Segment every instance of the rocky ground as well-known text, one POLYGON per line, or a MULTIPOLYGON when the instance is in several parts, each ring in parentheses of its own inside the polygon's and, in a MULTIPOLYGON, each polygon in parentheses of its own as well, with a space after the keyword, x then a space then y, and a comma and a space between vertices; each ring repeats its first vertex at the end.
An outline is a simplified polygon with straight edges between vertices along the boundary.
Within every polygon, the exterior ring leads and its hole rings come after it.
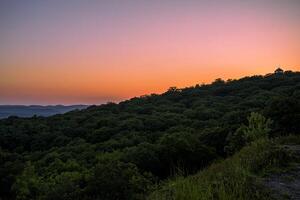
MULTIPOLYGON (((264 179, 264 185, 270 189, 271 189, 272 193, 271 195, 276 199, 285 199, 296 200, 300 200, 300 162, 296 161, 289 169, 283 172, 273 174, 264 179)), ((300 158, 300 145, 285 145, 284 148, 285 148, 300 158)))

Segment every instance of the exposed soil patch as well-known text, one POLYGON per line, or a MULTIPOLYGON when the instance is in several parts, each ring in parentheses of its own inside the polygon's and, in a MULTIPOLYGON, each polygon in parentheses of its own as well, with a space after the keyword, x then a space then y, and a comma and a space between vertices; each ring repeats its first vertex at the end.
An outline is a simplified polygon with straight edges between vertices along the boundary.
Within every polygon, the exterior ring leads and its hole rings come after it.
MULTIPOLYGON (((293 164, 293 167, 285 172, 278 174, 273 174, 267 177, 264 181, 264 185, 271 189, 272 191, 272 196, 276 199, 285 199, 296 200, 300 200, 300 163, 298 162, 297 162, 293 164)), ((300 145, 285 145, 284 148, 286 148, 296 155, 296 156, 300 157, 300 145)))

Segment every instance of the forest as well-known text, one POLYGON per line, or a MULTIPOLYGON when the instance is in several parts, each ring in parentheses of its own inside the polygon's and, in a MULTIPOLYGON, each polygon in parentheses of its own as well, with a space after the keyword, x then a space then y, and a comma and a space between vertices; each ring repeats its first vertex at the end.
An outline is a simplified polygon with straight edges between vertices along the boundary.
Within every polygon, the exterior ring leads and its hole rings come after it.
MULTIPOLYGON (((30 118, 12 117, 0 120, 0 200, 25 200, 30 199, 53 200, 137 200, 148 199, 161 185, 179 174, 183 177, 187 177, 207 168, 215 162, 229 158, 236 154, 242 149, 260 138, 274 138, 300 134, 300 72, 286 71, 246 77, 235 80, 227 80, 217 79, 209 84, 198 84, 194 86, 183 88, 170 87, 167 91, 161 94, 152 94, 134 98, 117 103, 109 103, 97 106, 90 106, 86 109, 73 111, 48 117, 35 116, 30 118)), ((256 148, 271 147, 270 143, 260 143, 256 148)))

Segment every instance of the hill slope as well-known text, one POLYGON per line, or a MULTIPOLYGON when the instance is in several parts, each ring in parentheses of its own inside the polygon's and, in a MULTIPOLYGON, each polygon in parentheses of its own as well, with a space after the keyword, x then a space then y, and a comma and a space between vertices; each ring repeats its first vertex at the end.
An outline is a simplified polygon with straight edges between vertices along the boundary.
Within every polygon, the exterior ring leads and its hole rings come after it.
POLYGON ((300 164, 298 148, 299 148, 300 137, 297 138, 293 137, 289 139, 295 140, 293 145, 282 145, 280 141, 264 140, 259 140, 244 148, 234 156, 217 163, 213 164, 205 170, 201 171, 195 175, 187 177, 177 177, 165 183, 157 190, 150 195, 149 200, 205 200, 209 199, 228 200, 236 199, 243 200, 263 200, 288 199, 295 200, 299 199, 300 179, 300 173, 299 168, 300 164))
POLYGON ((253 115, 266 122, 272 120, 266 128, 270 137, 289 134, 297 134, 300 130, 300 97, 300 72, 286 72, 282 74, 272 74, 265 76, 246 77, 238 80, 223 81, 218 79, 211 84, 195 86, 181 89, 171 88, 166 92, 160 95, 150 95, 131 99, 118 104, 110 103, 99 106, 92 106, 80 111, 72 111, 65 114, 48 117, 19 118, 11 117, 0 121, 0 198, 5 199, 144 199, 155 184, 179 172, 185 175, 192 174, 208 166, 217 159, 222 159, 238 151, 248 143, 241 135, 241 131, 247 122, 247 117, 252 113, 260 113, 253 115))

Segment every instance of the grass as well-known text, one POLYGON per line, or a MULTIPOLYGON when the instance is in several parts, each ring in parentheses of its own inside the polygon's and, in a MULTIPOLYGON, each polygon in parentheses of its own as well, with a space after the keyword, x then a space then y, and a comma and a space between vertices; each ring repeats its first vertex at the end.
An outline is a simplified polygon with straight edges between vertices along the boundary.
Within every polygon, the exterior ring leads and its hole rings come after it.
POLYGON ((273 169, 278 169, 287 167, 287 163, 292 160, 292 158, 288 151, 278 145, 278 141, 274 141, 266 139, 262 139, 253 143, 249 146, 245 147, 239 152, 232 157, 213 164, 209 167, 192 176, 186 177, 178 176, 162 184, 149 196, 148 200, 267 200, 271 199, 269 191, 262 186, 260 177, 273 169))

